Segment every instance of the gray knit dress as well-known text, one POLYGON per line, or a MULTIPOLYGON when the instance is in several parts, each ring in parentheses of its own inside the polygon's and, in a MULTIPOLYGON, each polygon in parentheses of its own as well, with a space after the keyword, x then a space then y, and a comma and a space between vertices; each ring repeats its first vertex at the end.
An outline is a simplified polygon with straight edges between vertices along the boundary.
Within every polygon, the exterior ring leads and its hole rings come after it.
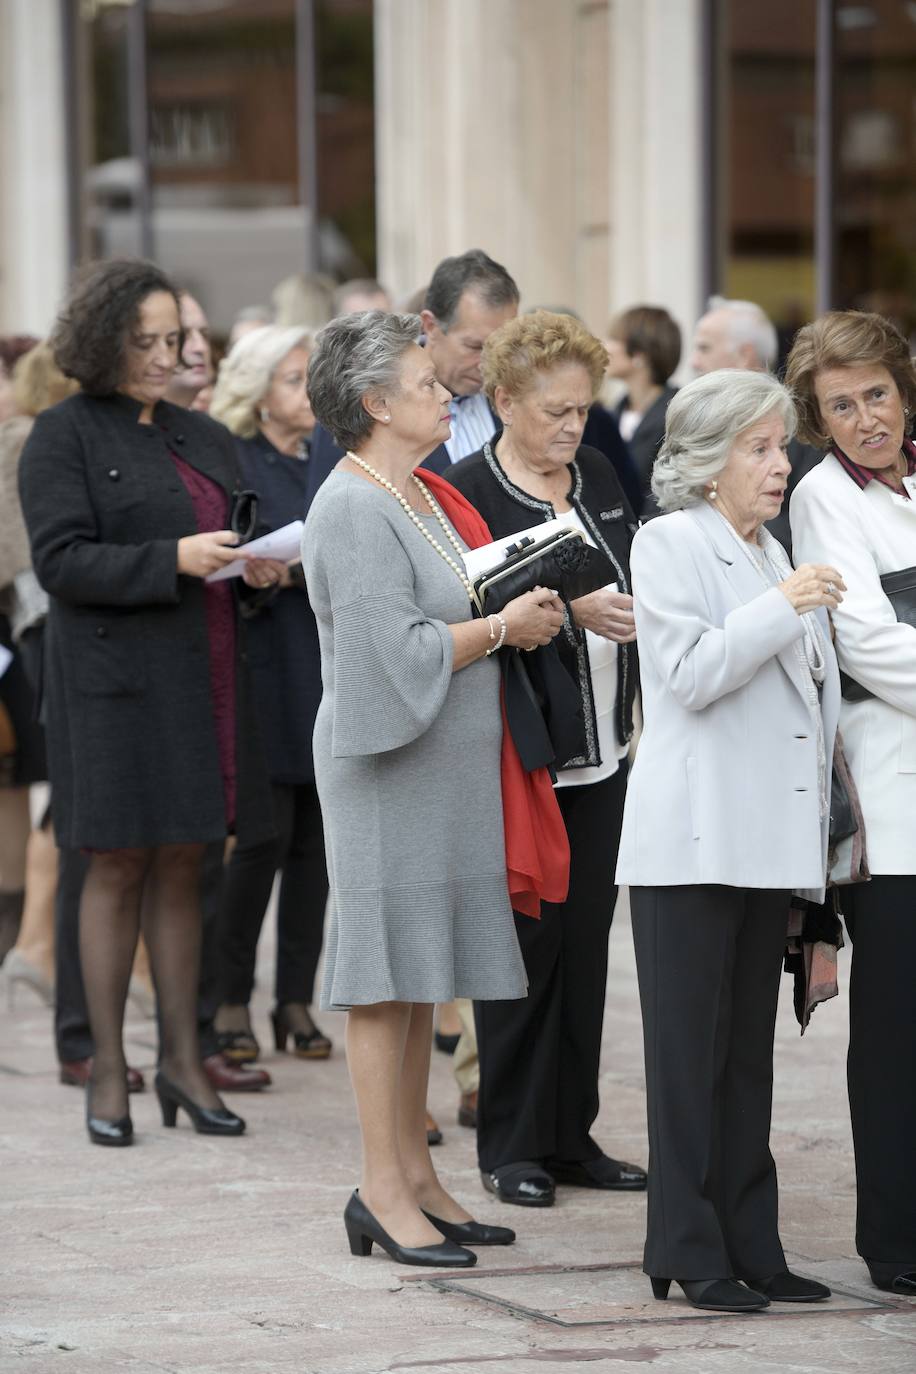
MULTIPOLYGON (((314 733, 315 776, 323 813, 332 899, 322 1003, 325 1010, 390 1001, 445 1002, 457 996, 485 1000, 525 997, 526 978, 508 895, 500 783, 501 720, 498 664, 487 658, 452 673, 453 642, 447 625, 471 619, 468 599, 459 578, 424 537, 392 495, 356 475, 334 471, 319 490, 307 518, 303 538, 303 560, 310 599, 318 622, 324 693, 314 733)), ((439 544, 453 552, 434 516, 421 517, 439 544)))

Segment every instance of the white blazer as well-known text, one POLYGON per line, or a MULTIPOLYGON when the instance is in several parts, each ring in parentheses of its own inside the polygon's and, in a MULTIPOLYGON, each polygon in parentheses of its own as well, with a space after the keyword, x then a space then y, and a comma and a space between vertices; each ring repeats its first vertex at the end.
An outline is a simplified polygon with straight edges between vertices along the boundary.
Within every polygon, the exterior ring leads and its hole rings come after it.
POLYGON ((861 490, 831 453, 798 484, 791 501, 790 516, 795 561, 833 564, 841 573, 848 589, 838 610, 832 613, 840 668, 875 694, 875 698, 841 705, 840 728, 851 771, 858 789, 864 815, 867 858, 872 874, 916 874, 916 627, 899 622, 879 583, 880 574, 916 566, 916 478, 906 479, 914 499, 908 500, 874 479, 861 490))
MULTIPOLYGON (((630 553, 645 725, 628 785, 616 881, 633 885, 719 884, 751 888, 787 888, 822 901, 825 881, 828 817, 820 817, 816 735, 793 645, 803 637, 803 623, 779 588, 767 588, 716 511, 705 503, 649 521, 636 535, 630 553)), ((822 709, 828 776, 839 707, 839 679, 825 614, 820 615, 827 650, 822 709)))

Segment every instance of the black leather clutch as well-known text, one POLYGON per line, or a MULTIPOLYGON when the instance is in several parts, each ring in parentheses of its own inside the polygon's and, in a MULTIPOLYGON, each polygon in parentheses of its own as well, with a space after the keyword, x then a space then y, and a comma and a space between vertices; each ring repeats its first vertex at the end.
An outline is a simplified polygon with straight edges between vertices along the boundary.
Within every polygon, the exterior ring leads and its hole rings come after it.
POLYGON ((554 589, 565 604, 616 580, 617 573, 611 561, 603 551, 589 545, 579 530, 564 529, 540 541, 522 541, 506 559, 495 568, 480 574, 473 584, 478 606, 483 615, 501 611, 510 601, 538 586, 554 589))
MULTIPOLYGON (((882 575, 880 581, 884 592, 894 609, 898 622, 910 624, 916 628, 916 566, 882 575)), ((845 673, 841 672, 841 689, 844 700, 854 702, 865 700, 875 696, 872 692, 845 673)))

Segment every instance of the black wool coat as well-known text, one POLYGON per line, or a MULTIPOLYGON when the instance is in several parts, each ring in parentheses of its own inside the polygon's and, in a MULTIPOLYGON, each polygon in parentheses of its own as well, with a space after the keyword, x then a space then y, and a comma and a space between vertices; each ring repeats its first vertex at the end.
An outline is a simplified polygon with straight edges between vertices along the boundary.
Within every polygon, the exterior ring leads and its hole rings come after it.
MULTIPOLYGON (((248 653, 254 699, 263 738, 269 776, 274 783, 296 785, 314 782, 312 743, 315 720, 322 696, 321 660, 317 626, 304 584, 258 593, 245 602, 248 653)), ((273 530, 305 515, 312 458, 304 460, 281 453, 261 433, 251 438, 236 438, 238 461, 245 486, 257 492, 259 531, 273 530)))
MULTIPOLYGON (((38 416, 20 462, 20 491, 36 574, 51 598, 44 647, 42 695, 58 843, 67 848, 109 849, 219 840, 226 832, 226 814, 211 696, 210 667, 203 581, 177 573, 177 540, 197 532, 192 502, 170 456, 169 449, 222 487, 230 499, 239 486, 234 446, 230 433, 209 418, 160 401, 151 424, 139 425, 140 404, 121 395, 99 398, 78 394, 38 416)), ((225 669, 235 677, 237 790, 236 828, 241 840, 256 842, 273 834, 273 809, 248 682, 243 627, 237 622, 236 661, 225 669)))

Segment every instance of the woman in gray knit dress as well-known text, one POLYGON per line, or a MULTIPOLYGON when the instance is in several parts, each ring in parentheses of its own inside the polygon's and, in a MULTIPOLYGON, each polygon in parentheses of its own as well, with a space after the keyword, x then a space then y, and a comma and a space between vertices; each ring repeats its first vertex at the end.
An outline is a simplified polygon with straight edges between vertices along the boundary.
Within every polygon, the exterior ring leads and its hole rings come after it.
POLYGON ((318 337, 309 370, 309 393, 316 416, 348 452, 314 499, 303 536, 303 562, 321 645, 324 692, 314 734, 315 774, 324 817, 333 903, 322 1004, 348 1010, 347 1049, 363 1142, 362 1186, 349 1201, 344 1217, 353 1254, 369 1254, 374 1241, 401 1263, 467 1266, 476 1258, 459 1244, 510 1243, 512 1231, 479 1225, 443 1190, 432 1167, 426 1139, 425 1109, 434 1004, 457 996, 479 999, 525 997, 526 982, 508 895, 500 786, 501 721, 498 666, 491 652, 504 643, 526 648, 549 642, 562 625, 562 605, 548 589, 537 589, 508 604, 501 618, 472 619, 458 535, 413 470, 449 433, 448 393, 437 381, 427 354, 417 344, 419 319, 373 311, 335 319, 318 337))

